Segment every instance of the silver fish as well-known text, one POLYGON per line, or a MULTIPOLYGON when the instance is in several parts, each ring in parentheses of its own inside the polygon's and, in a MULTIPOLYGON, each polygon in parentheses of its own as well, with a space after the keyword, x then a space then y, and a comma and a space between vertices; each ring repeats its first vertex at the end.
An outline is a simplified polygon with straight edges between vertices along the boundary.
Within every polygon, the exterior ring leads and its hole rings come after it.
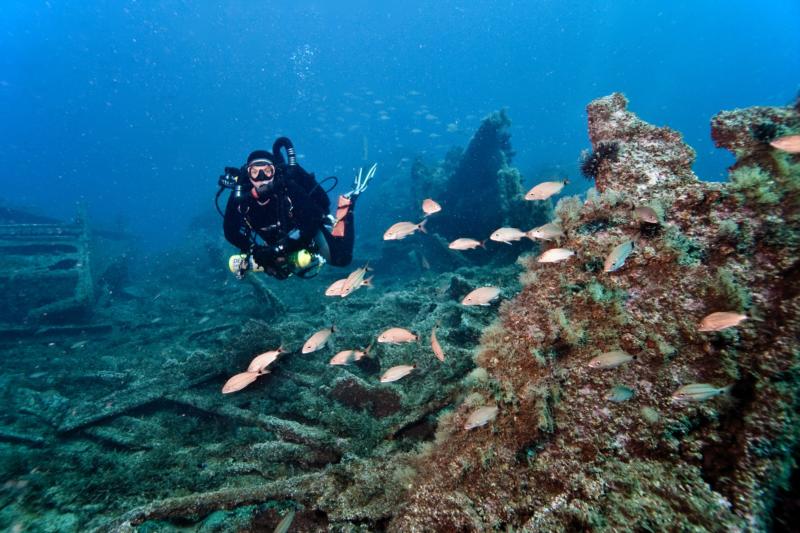
POLYGON ((296 511, 293 509, 287 513, 276 527, 273 533, 286 533, 291 525, 294 519, 296 511))
POLYGON ((623 402, 628 400, 633 397, 635 393, 634 390, 628 387, 620 385, 618 385, 611 388, 606 398, 613 402, 623 402))
POLYGON ((558 240, 565 236, 562 228, 556 224, 552 223, 548 223, 528 231, 527 236, 531 239, 536 239, 548 241, 551 240, 558 240))
POLYGON ((589 361, 588 365, 590 368, 609 369, 618 367, 634 359, 630 354, 620 350, 605 352, 595 357, 589 361))
POLYGON ((651 224, 660 224, 658 215, 654 209, 648 206, 641 206, 634 209, 633 213, 636 218, 644 222, 651 224))
POLYGON ((707 383, 693 383, 682 386, 671 395, 674 402, 688 402, 703 401, 718 395, 727 393, 731 390, 732 385, 725 386, 719 388, 707 383))
POLYGON ((605 259, 604 268, 604 272, 612 272, 617 270, 623 266, 625 262, 632 252, 634 248, 634 241, 629 240, 615 247, 605 259))
POLYGON ((498 412, 498 407, 494 406, 484 406, 477 409, 470 414, 464 425, 464 429, 468 430, 483 426, 495 419, 498 412))

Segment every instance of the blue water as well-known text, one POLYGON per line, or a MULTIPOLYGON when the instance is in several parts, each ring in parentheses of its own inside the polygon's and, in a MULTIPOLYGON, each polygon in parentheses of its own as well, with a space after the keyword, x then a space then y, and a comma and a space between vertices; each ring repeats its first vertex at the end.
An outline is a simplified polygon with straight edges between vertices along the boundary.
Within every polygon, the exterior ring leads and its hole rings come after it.
POLYGON ((124 227, 140 236, 151 250, 179 245, 195 215, 212 211, 217 177, 225 165, 239 165, 253 148, 268 148, 279 133, 292 137, 306 167, 321 175, 338 174, 348 185, 354 169, 368 161, 379 161, 383 173, 404 172, 402 159, 422 154, 431 161, 441 158, 451 145, 465 145, 483 115, 503 107, 509 111, 515 162, 531 185, 540 175, 559 170, 586 187, 576 168, 581 149, 589 147, 584 107, 592 99, 618 90, 628 95, 632 110, 646 121, 679 129, 698 153, 695 171, 704 179, 721 180, 733 157, 714 148, 709 136, 709 118, 719 110, 756 105, 786 105, 800 88, 800 4, 795 0, 766 2, 544 1, 451 2, 324 2, 281 2, 270 8, 257 2, 121 1, 5 1, 0 21, 0 202, 61 218, 73 217, 78 201, 87 204, 94 225, 111 229, 124 227))

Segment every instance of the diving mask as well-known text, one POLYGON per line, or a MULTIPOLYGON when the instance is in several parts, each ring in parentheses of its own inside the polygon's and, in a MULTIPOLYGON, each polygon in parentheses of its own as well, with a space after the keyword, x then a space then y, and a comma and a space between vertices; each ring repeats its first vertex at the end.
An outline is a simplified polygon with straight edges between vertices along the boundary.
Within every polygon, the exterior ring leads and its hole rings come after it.
POLYGON ((259 159, 251 162, 248 166, 248 174, 253 185, 252 193, 255 198, 260 199, 264 199, 271 193, 274 186, 275 170, 275 166, 271 161, 264 159, 259 159))
POLYGON ((249 177, 254 181, 266 181, 272 179, 275 174, 275 167, 273 163, 268 160, 265 159, 261 160, 255 160, 248 165, 248 169, 249 177))

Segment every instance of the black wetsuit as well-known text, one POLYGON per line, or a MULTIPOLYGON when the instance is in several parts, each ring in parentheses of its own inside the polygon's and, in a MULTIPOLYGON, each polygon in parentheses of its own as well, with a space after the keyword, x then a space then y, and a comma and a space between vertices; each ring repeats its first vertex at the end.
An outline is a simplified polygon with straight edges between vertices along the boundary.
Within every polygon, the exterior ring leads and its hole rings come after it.
POLYGON ((289 254, 302 249, 321 254, 332 266, 346 266, 351 262, 354 242, 354 224, 352 207, 344 218, 345 229, 343 237, 334 237, 327 225, 329 201, 320 202, 318 189, 316 195, 311 195, 292 178, 280 177, 280 183, 276 192, 269 196, 266 203, 258 201, 249 193, 238 203, 232 194, 229 198, 224 215, 224 233, 227 240, 243 252, 252 254, 254 260, 270 274, 281 279, 288 276, 290 269, 286 259, 289 254))

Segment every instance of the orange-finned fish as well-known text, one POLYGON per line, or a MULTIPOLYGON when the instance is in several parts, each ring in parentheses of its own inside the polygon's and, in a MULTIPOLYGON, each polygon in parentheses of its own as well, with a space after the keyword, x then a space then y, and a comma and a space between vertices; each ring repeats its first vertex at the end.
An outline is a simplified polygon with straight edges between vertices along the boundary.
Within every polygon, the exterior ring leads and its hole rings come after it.
POLYGON ((329 362, 330 365, 345 365, 359 361, 363 358, 369 356, 369 353, 373 345, 371 344, 364 350, 354 350, 354 349, 339 351, 329 362))
POLYGON ((794 134, 796 135, 789 135, 780 137, 770 142, 770 145, 777 149, 794 154, 800 153, 800 135, 794 134))
POLYGON ((249 372, 262 372, 272 363, 277 359, 280 354, 285 353, 285 349, 281 346, 275 350, 265 352, 255 357, 250 363, 247 370, 249 372))
POLYGON ((451 242, 447 247, 454 250, 468 250, 473 249, 479 247, 485 248, 484 243, 480 241, 474 239, 468 238, 458 238, 451 242))
POLYGON ((381 376, 380 381, 382 383, 393 382, 401 379, 411 373, 416 367, 416 365, 399 365, 390 368, 381 376))
POLYGON ((461 304, 469 306, 477 305, 486 306, 500 295, 501 289, 490 286, 486 286, 475 289, 469 293, 462 299, 461 304))
POLYGON ((565 185, 569 183, 566 179, 562 181, 553 181, 543 182, 535 186, 525 194, 525 200, 545 200, 558 193, 562 190, 565 185))
POLYGON ((269 373, 269 371, 265 371, 263 372, 245 372, 237 374, 228 379, 222 389, 222 393, 226 394, 238 391, 246 387, 255 381, 260 376, 269 373))
POLYGON ((339 296, 343 297, 347 296, 362 286, 372 286, 371 283, 372 277, 365 279, 366 273, 370 270, 367 263, 365 266, 354 271, 345 279, 340 291, 339 296))
POLYGON ((698 327, 698 331, 703 332, 708 332, 719 331, 736 326, 748 318, 747 315, 740 314, 735 312, 714 312, 703 318, 698 327))
POLYGON ((565 260, 574 255, 574 252, 571 250, 563 248, 554 248, 546 251, 540 255, 537 259, 538 262, 543 263, 552 263, 559 262, 565 260))
POLYGON ((431 337, 431 346, 435 356, 441 361, 444 362, 445 356, 441 346, 436 336, 436 332, 438 328, 438 324, 432 328, 431 337))
POLYGON ((416 224, 409 222, 398 222, 391 226, 384 234, 383 239, 386 240, 401 240, 419 230, 424 233, 427 233, 424 226, 427 221, 427 217, 420 222, 421 223, 416 224))
POLYGON ((418 336, 407 329, 397 327, 393 327, 386 330, 379 335, 376 342, 391 344, 398 344, 408 342, 413 342, 418 340, 418 336))
POLYGON ((522 231, 517 228, 505 227, 501 227, 493 232, 490 236, 490 240, 497 242, 503 242, 501 243, 511 244, 511 241, 518 241, 524 237, 528 237, 527 233, 522 231))
POLYGON ((423 212, 425 213, 425 217, 441 211, 442 209, 440 205, 437 202, 430 198, 428 198, 423 201, 422 206, 423 212))
POLYGON ((347 280, 345 277, 334 282, 326 289, 325 294, 327 296, 341 296, 341 292, 347 280))
POLYGON ((332 333, 334 332, 334 326, 330 326, 332 327, 323 329, 313 334, 306 342, 303 346, 302 351, 303 354, 311 353, 324 347, 328 342, 332 333))

